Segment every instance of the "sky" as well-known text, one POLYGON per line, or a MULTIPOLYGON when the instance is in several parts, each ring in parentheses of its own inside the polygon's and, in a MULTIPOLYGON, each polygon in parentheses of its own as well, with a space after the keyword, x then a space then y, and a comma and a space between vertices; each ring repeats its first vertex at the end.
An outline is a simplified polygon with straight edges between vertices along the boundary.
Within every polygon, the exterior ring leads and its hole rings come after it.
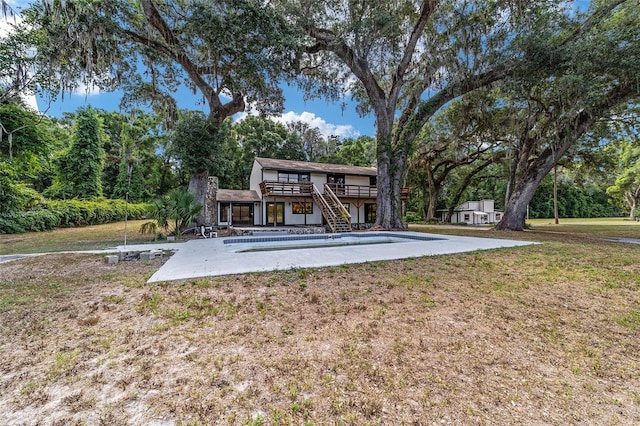
MULTIPOLYGON (((355 103, 345 97, 344 101, 345 105, 344 110, 340 101, 335 103, 322 100, 304 100, 303 93, 296 89, 285 85, 283 87, 285 98, 285 106, 283 114, 271 119, 284 123, 295 121, 303 121, 313 127, 317 127, 325 137, 335 135, 341 138, 356 137, 363 135, 373 136, 375 131, 373 116, 360 117, 355 110, 355 103)), ((89 93, 85 90, 79 93, 65 94, 51 101, 40 97, 36 98, 39 110, 50 116, 59 117, 66 112, 74 112, 80 107, 87 105, 110 111, 118 111, 122 92, 106 93, 93 92, 89 93)), ((201 96, 192 94, 188 89, 182 89, 176 95, 179 108, 201 110, 205 107, 199 103, 201 96)), ((240 120, 250 112, 246 112, 235 115, 234 120, 240 120)))

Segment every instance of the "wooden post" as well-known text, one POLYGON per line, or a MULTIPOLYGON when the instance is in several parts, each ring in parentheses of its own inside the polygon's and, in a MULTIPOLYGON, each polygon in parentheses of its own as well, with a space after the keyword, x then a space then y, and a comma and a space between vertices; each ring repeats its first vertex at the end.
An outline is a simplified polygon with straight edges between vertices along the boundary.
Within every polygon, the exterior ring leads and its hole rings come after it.
POLYGON ((557 165, 558 164, 554 165, 554 187, 553 191, 554 197, 554 211, 555 225, 559 224, 558 208, 557 187, 557 165))

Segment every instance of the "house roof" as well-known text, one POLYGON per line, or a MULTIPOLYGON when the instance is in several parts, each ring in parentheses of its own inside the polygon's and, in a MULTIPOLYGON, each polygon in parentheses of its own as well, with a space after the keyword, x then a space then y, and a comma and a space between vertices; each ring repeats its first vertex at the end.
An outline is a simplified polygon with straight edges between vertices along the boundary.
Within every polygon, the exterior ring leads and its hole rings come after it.
POLYGON ((344 165, 325 163, 320 163, 301 161, 286 160, 266 158, 256 157, 255 161, 259 163, 263 169, 286 171, 308 172, 321 173, 332 173, 350 175, 377 176, 377 169, 373 167, 367 167, 344 165))
POLYGON ((217 201, 224 202, 254 202, 261 201, 256 191, 252 190, 241 190, 223 189, 219 189, 216 195, 217 201))

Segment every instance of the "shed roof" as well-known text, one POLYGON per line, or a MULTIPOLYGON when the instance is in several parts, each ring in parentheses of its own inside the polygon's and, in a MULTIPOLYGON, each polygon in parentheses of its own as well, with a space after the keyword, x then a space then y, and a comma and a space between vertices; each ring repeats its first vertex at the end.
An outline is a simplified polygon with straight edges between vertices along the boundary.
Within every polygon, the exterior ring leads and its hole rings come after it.
POLYGON ((254 202, 261 201, 256 191, 252 190, 241 190, 223 189, 219 189, 216 195, 217 201, 226 202, 254 202))
POLYGON ((308 172, 321 173, 332 173, 350 175, 377 176, 377 169, 374 167, 366 167, 347 165, 343 165, 327 163, 319 163, 303 161, 286 160, 256 157, 255 161, 259 163, 263 169, 286 171, 308 172))

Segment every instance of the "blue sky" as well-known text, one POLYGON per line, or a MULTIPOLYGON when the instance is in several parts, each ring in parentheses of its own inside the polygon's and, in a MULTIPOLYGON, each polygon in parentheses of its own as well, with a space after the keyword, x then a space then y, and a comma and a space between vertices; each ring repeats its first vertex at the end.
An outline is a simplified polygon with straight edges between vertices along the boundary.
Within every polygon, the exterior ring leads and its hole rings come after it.
MULTIPOLYGON (((361 117, 356 113, 355 104, 349 99, 344 99, 346 105, 343 111, 342 103, 334 103, 323 100, 303 100, 303 94, 295 88, 284 86, 285 98, 285 107, 282 116, 272 118, 282 122, 295 121, 304 121, 317 128, 326 136, 335 135, 342 137, 356 137, 360 135, 368 135, 373 136, 375 131, 373 116, 361 117)), ((111 111, 118 111, 122 92, 108 93, 65 93, 64 99, 60 96, 50 102, 40 97, 37 100, 40 111, 45 111, 48 106, 47 115, 59 117, 66 112, 75 112, 79 107, 87 105, 111 111)), ((202 96, 193 95, 189 90, 185 89, 180 91, 175 95, 180 109, 205 109, 198 102, 202 96)), ((234 118, 238 119, 245 114, 240 114, 234 118)))

